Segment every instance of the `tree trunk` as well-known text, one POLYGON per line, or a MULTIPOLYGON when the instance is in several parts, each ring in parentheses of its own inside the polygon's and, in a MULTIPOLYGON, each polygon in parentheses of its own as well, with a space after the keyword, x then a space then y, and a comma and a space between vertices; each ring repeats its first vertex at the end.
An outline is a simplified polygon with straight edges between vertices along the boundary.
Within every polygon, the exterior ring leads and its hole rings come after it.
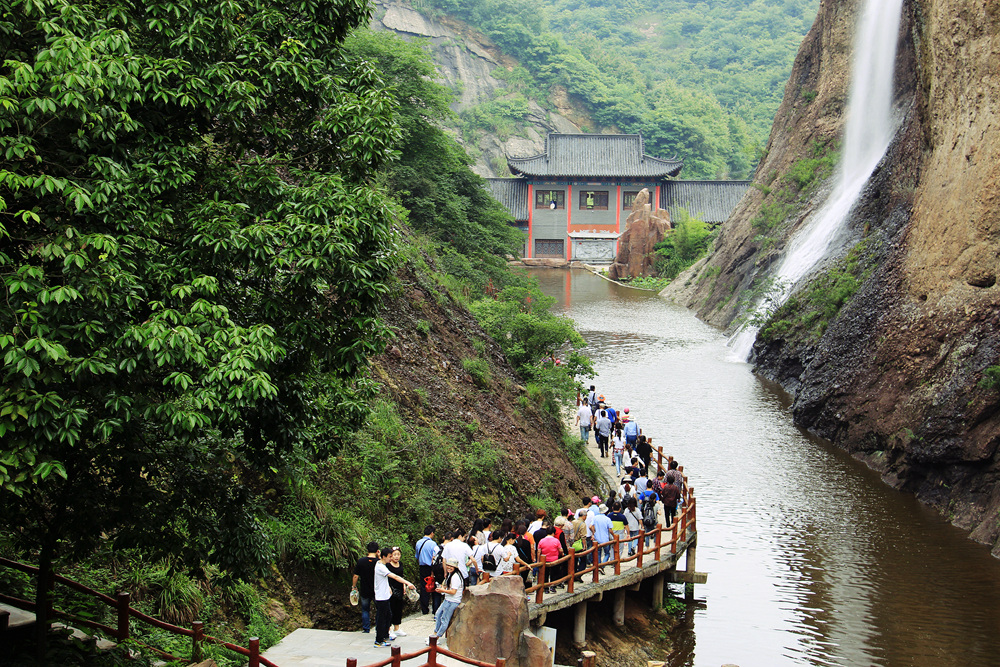
POLYGON ((47 539, 42 548, 39 558, 35 601, 36 607, 35 611, 36 619, 35 623, 36 655, 39 664, 45 664, 45 660, 47 649, 49 618, 49 610, 52 603, 51 596, 51 589, 54 579, 53 563, 54 551, 54 545, 53 540, 47 539))

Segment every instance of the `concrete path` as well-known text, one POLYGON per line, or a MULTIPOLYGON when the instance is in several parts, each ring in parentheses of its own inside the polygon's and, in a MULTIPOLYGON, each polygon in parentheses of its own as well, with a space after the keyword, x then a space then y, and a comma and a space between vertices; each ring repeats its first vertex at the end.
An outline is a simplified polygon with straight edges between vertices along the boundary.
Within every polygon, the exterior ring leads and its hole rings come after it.
MULTIPOLYGON (((333 631, 301 628, 290 633, 278 644, 267 650, 263 655, 280 667, 346 667, 347 658, 357 658, 359 667, 378 662, 391 656, 391 648, 374 648, 374 627, 370 633, 333 631)), ((405 617, 400 628, 409 634, 405 637, 399 637, 393 643, 401 648, 403 654, 411 653, 424 648, 427 637, 433 633, 433 614, 416 614, 405 617)), ((464 664, 456 660, 441 656, 438 664, 457 667, 464 664)), ((418 660, 410 664, 424 664, 418 660)))

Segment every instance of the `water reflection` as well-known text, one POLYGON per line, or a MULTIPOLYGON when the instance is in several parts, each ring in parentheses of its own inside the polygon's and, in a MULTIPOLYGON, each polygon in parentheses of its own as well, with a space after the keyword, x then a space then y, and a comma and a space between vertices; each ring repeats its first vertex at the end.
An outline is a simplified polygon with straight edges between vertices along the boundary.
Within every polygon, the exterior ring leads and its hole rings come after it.
POLYGON ((702 603, 687 611, 671 666, 717 667, 728 662, 744 667, 785 665, 992 666, 1000 663, 1000 563, 931 510, 884 485, 876 474, 831 445, 808 436, 792 425, 786 398, 753 376, 745 364, 727 361, 724 335, 650 293, 618 287, 584 271, 535 271, 544 291, 558 299, 558 307, 575 320, 588 342, 597 373, 594 384, 619 407, 630 407, 645 431, 688 468, 699 498, 699 570, 709 572, 709 583, 695 590, 702 603))

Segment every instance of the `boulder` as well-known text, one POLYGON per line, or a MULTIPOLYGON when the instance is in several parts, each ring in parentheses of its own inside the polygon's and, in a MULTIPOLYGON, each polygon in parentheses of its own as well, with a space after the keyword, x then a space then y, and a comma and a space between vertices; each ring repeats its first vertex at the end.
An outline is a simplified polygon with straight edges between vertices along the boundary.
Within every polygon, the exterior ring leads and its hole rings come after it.
POLYGON ((637 194, 631 213, 626 222, 626 229, 620 238, 618 255, 609 270, 609 277, 614 280, 644 276, 651 276, 655 273, 653 267, 655 260, 655 245, 664 239, 672 228, 668 212, 663 209, 654 210, 649 202, 650 196, 647 188, 637 194))
POLYGON ((493 663, 499 658, 504 658, 508 667, 539 667, 551 665, 551 650, 542 640, 530 633, 528 607, 521 578, 516 576, 500 576, 492 579, 489 583, 468 587, 461 603, 456 612, 446 634, 449 649, 462 655, 484 662, 493 663))

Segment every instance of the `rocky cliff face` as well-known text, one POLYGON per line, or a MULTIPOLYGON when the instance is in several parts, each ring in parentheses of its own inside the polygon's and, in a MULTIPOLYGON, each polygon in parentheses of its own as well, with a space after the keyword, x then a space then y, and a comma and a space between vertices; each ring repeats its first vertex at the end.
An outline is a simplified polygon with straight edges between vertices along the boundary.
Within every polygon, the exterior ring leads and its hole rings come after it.
MULTIPOLYGON (((794 394, 793 414, 798 423, 836 442, 883 472, 884 480, 934 505, 1000 556, 1000 391, 982 386, 985 369, 1000 362, 1000 187, 1000 6, 986 0, 906 0, 901 28, 895 92, 902 127, 850 218, 844 244, 800 292, 764 326, 755 346, 756 371, 779 382, 794 394)), ((843 124, 851 39, 859 3, 854 0, 824 0, 814 27, 799 52, 755 185, 723 229, 714 254, 676 282, 667 295, 698 310, 700 316, 721 326, 734 326, 740 301, 765 287, 767 272, 790 236, 822 197, 824 187, 800 189, 776 199, 778 184, 801 183, 802 165, 817 155, 817 146, 834 145, 843 124)))
MULTIPOLYGON (((502 53, 489 39, 452 18, 430 19, 403 2, 376 3, 376 11, 371 23, 373 29, 392 31, 406 39, 423 38, 440 74, 439 81, 458 93, 453 110, 461 112, 506 93, 506 82, 493 75, 497 68, 511 69, 517 65, 516 61, 502 53)), ((542 153, 547 132, 580 132, 580 124, 594 125, 563 91, 555 90, 550 101, 554 110, 545 109, 534 101, 530 101, 523 132, 502 139, 494 134, 481 133, 471 142, 465 141, 467 150, 476 161, 472 170, 484 177, 507 176, 505 155, 526 156, 542 153)))

